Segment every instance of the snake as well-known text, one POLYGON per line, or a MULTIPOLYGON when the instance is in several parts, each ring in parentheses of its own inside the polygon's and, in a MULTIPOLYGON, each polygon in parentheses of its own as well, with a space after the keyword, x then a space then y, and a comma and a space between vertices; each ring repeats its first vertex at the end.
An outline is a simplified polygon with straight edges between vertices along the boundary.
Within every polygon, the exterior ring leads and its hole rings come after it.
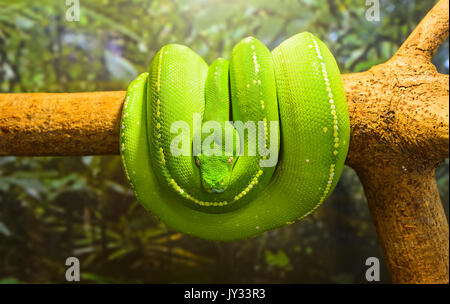
POLYGON ((202 239, 218 241, 230 241, 249 238, 295 222, 312 213, 330 196, 337 184, 343 170, 350 139, 349 115, 342 78, 334 56, 321 40, 309 32, 302 32, 285 40, 271 51, 260 41, 253 37, 244 38, 233 47, 229 60, 220 57, 208 65, 192 48, 174 43, 165 45, 154 55, 149 72, 142 73, 130 83, 123 104, 120 126, 119 150, 126 178, 137 199, 144 207, 171 229, 202 239))

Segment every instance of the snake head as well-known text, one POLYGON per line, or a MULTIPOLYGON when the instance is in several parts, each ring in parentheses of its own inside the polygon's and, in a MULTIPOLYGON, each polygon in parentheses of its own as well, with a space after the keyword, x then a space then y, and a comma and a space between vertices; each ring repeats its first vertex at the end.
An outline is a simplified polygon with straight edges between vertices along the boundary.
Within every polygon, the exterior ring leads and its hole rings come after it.
MULTIPOLYGON (((232 127, 231 133, 223 133, 221 132, 213 133, 213 140, 212 140, 208 150, 205 150, 205 145, 202 146, 202 153, 196 156, 195 157, 195 162, 200 170, 200 177, 203 189, 204 190, 209 193, 223 193, 228 187, 230 185, 232 172, 240 154, 240 137, 238 131, 229 122, 225 122, 225 126, 232 127), (233 144, 231 149, 225 144, 221 144, 227 142, 225 136, 232 135, 231 140, 233 144)), ((202 135, 202 142, 209 139, 211 135, 203 134, 202 135)))
POLYGON ((232 156, 208 156, 201 154, 196 157, 195 158, 197 166, 200 168, 201 178, 202 185, 204 190, 209 193, 220 193, 226 190, 230 183, 233 168, 236 161, 236 157, 232 156))
MULTIPOLYGON (((228 187, 230 185, 232 172, 235 165, 239 157, 240 153, 239 135, 237 131, 233 128, 232 134, 234 135, 232 139, 236 139, 232 149, 226 153, 225 148, 219 144, 216 146, 212 147, 208 154, 202 153, 195 157, 195 161, 200 170, 201 182, 204 190, 209 193, 223 193, 228 187)), ((225 138, 222 138, 221 142, 225 142, 225 138)), ((217 143, 217 137, 215 141, 217 143)))

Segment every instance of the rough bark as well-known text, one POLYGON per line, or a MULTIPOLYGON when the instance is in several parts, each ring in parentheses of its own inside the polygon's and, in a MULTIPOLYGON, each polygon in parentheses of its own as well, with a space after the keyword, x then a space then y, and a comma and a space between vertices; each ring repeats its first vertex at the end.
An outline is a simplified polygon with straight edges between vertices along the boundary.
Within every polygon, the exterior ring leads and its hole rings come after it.
POLYGON ((124 91, 114 92, 66 93, 37 93, 15 94, 0 94, 0 155, 35 156, 43 156, 47 155, 58 156, 91 155, 119 154, 119 127, 122 104, 125 95, 124 91))
MULTIPOLYGON (((434 172, 436 167, 449 155, 449 76, 438 73, 430 61, 435 52, 449 34, 449 17, 448 0, 441 0, 427 15, 390 60, 365 72, 343 75, 351 121, 351 141, 347 164, 355 169, 362 182, 376 228, 394 283, 449 283, 449 228, 438 193, 434 172)), ((105 92, 56 94, 39 93, 23 94, 0 94, 0 155, 25 155, 29 156, 58 155, 64 156, 83 155, 118 154, 119 124, 122 104, 125 92, 105 92)))
POLYGON ((435 52, 448 35, 449 27, 449 0, 439 2, 427 15, 388 62, 373 67, 366 72, 344 75, 352 128, 350 148, 347 164, 355 170, 363 185, 371 213, 390 271, 393 283, 449 283, 449 227, 439 196, 435 178, 435 168, 448 156, 449 146, 449 75, 440 75, 430 61, 435 52))

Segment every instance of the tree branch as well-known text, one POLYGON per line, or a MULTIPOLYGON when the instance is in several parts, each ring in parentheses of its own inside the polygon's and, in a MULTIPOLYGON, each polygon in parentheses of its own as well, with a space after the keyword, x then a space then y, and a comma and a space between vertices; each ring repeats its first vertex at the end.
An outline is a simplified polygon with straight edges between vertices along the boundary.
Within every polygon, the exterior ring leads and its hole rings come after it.
POLYGON ((444 1, 439 1, 419 24, 401 46, 395 55, 400 56, 406 56, 413 57, 422 56, 429 62, 441 44, 444 42, 448 35, 449 29, 449 0, 442 0, 444 1))
MULTIPOLYGON (((351 139, 347 164, 355 169, 363 184, 371 212, 391 274, 393 282, 410 283, 449 283, 449 235, 448 224, 439 199, 434 173, 435 168, 449 155, 449 76, 438 73, 429 60, 448 35, 449 27, 448 0, 441 0, 426 16, 389 61, 373 67, 366 72, 342 75, 346 92, 351 124, 351 139)), ((121 110, 125 92, 107 92, 50 94, 44 93, 18 94, 0 94, 0 155, 25 155, 29 156, 58 155, 64 156, 83 155, 118 154, 119 128, 121 110)))

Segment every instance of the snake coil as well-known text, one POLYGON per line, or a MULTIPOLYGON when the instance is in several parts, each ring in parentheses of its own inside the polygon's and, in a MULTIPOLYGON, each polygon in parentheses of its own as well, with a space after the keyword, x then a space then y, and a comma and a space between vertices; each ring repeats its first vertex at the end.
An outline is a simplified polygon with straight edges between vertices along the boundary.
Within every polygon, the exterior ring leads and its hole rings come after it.
POLYGON ((190 48, 176 44, 165 45, 155 56, 149 73, 140 74, 128 87, 123 109, 120 131, 120 150, 125 174, 139 202, 171 228, 201 238, 215 240, 233 240, 245 238, 291 223, 310 214, 331 194, 340 177, 348 150, 350 132, 348 110, 341 76, 334 57, 322 41, 310 33, 303 32, 286 40, 271 52, 259 41, 252 37, 245 38, 234 47, 230 61, 218 59, 209 66, 190 48), (225 130, 232 139, 227 147, 225 136, 215 129, 225 130), (206 155, 203 149, 210 149, 211 154, 206 155))

